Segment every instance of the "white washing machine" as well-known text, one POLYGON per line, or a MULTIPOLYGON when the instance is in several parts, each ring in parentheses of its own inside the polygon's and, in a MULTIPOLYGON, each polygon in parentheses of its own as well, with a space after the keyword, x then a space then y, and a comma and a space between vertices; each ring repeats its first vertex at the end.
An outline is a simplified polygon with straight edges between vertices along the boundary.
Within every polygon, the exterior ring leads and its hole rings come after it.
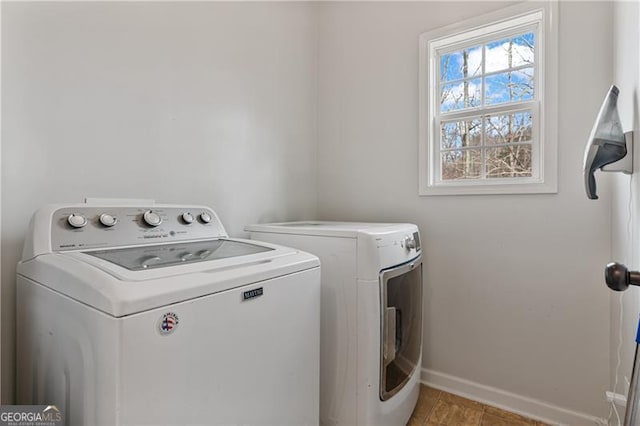
POLYGON ((313 255, 272 244, 229 238, 215 212, 206 207, 145 204, 133 205, 109 203, 46 206, 34 214, 17 275, 17 403, 56 405, 71 425, 317 425, 319 413, 319 322, 320 279, 319 260, 313 255))
POLYGON ((321 260, 322 277, 321 292, 320 421, 322 425, 404 426, 410 417, 418 397, 422 347, 422 260, 418 227, 411 224, 352 223, 344 222, 290 222, 284 223, 253 225, 246 227, 252 239, 295 247, 317 255, 321 260))

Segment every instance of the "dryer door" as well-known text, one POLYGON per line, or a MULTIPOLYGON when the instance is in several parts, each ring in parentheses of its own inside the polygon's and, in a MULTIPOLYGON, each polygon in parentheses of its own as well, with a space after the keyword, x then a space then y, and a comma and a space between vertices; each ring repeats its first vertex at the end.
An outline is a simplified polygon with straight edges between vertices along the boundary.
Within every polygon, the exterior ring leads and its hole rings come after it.
POLYGON ((380 397, 383 401, 390 398, 403 388, 418 365, 422 348, 422 260, 421 256, 408 263, 380 273, 381 296, 381 368, 380 397))

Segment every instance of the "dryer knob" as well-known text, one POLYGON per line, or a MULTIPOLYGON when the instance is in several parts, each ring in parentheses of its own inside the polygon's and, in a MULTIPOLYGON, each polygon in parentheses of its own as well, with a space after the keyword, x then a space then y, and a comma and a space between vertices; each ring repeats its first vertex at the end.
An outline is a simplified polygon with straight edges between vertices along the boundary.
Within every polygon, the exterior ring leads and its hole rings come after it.
POLYGON ((199 217, 200 217, 200 220, 204 223, 210 223, 211 219, 211 215, 210 214, 206 212, 202 212, 199 217))
POLYGON ((81 228, 87 225, 87 220, 83 215, 77 214, 73 213, 75 214, 71 214, 67 217, 67 221, 72 227, 77 228, 81 228))
POLYGON ((161 224, 162 222, 162 218, 156 213, 151 210, 147 210, 143 215, 143 219, 146 224, 150 226, 155 227, 161 224))
POLYGON ((411 249, 416 249, 416 243, 415 239, 411 237, 407 237, 405 240, 405 247, 410 250, 411 249))

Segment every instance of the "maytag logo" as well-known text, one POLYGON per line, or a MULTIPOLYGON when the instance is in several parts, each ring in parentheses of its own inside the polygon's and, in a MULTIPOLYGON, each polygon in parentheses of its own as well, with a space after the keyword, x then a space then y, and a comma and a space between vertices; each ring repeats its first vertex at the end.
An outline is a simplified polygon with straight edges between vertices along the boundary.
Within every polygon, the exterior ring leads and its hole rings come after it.
POLYGON ((243 292, 243 300, 248 300, 253 298, 258 297, 263 295, 263 287, 258 288, 246 291, 243 292))

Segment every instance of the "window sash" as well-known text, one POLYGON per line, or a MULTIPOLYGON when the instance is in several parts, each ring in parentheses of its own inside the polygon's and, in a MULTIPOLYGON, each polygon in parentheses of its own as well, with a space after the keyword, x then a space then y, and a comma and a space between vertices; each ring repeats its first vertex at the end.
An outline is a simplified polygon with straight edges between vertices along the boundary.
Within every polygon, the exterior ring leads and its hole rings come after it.
MULTIPOLYGON (((498 185, 506 182, 515 183, 528 183, 541 181, 541 156, 539 110, 542 98, 540 83, 540 74, 543 43, 541 36, 542 12, 537 12, 514 19, 508 19, 478 29, 431 41, 428 45, 430 62, 429 83, 429 105, 432 131, 429 140, 429 171, 428 182, 430 186, 493 185, 498 185), (486 178, 486 150, 484 122, 486 116, 506 114, 529 109, 532 114, 532 140, 525 143, 532 145, 531 177, 486 178), (481 176, 477 178, 446 180, 442 179, 442 153, 458 149, 441 149, 441 123, 468 120, 481 118, 483 122, 482 145, 459 149, 481 149, 481 176), (486 72, 486 46, 492 42, 525 34, 533 31, 535 43, 533 63, 508 68, 496 71, 486 72), (534 91, 532 100, 509 102, 494 105, 485 105, 486 77, 522 70, 520 69, 533 68, 533 77, 534 91), (476 46, 481 46, 482 63, 481 71, 478 75, 453 80, 443 81, 441 73, 440 59, 442 55, 453 53, 476 46), (441 87, 470 80, 481 79, 481 105, 443 112, 440 105, 441 87)), ((490 147, 505 146, 501 144, 490 147)))
POLYGON ((434 118, 437 120, 446 122, 453 121, 460 121, 469 117, 479 117, 483 115, 503 115, 512 112, 516 112, 521 110, 532 109, 539 105, 539 101, 534 100, 530 101, 520 101, 480 107, 472 107, 462 110, 458 110, 440 114, 434 118))
POLYGON ((444 118, 435 117, 433 121, 430 149, 430 159, 431 163, 429 181, 430 185, 445 186, 454 186, 478 184, 483 185, 498 185, 506 182, 517 183, 526 183, 539 182, 541 177, 541 160, 543 156, 540 140, 540 105, 538 101, 530 101, 503 105, 493 108, 480 108, 471 113, 467 110, 453 118, 448 115, 444 118), (531 172, 531 177, 486 178, 486 149, 513 146, 517 145, 532 145, 531 172), (530 141, 517 142, 504 144, 486 144, 485 121, 487 116, 504 115, 531 110, 532 120, 532 137, 530 141), (480 178, 456 179, 446 180, 442 178, 442 153, 463 150, 481 150, 481 174, 480 178), (447 149, 442 149, 441 126, 444 122, 467 121, 477 119, 482 120, 482 145, 447 149))
MULTIPOLYGON (((435 98, 440 98, 441 88, 445 85, 460 83, 477 79, 481 79, 481 105, 474 107, 463 108, 464 111, 479 110, 493 106, 485 106, 485 82, 488 77, 529 68, 533 68, 534 93, 532 101, 542 101, 540 86, 540 72, 542 60, 543 41, 541 35, 542 15, 540 11, 527 16, 495 23, 486 27, 452 36, 430 41, 428 54, 431 61, 431 68, 429 82, 429 86, 432 93, 431 111, 434 116, 438 116, 458 113, 460 110, 442 112, 435 98), (535 42, 533 63, 486 73, 486 45, 499 40, 529 33, 533 32, 535 42), (459 79, 444 81, 441 74, 440 60, 441 56, 476 46, 481 46, 482 62, 481 72, 477 75, 459 79), (489 29, 487 34, 474 39, 465 38, 462 42, 448 42, 448 40, 461 37, 468 33, 484 30, 485 28, 489 29), (526 17, 526 23, 516 26, 515 21, 526 17), (503 28, 506 24, 509 28, 503 28)), ((531 102, 529 101, 517 101, 521 102, 531 102)), ((511 105, 516 103, 507 103, 511 105)))

